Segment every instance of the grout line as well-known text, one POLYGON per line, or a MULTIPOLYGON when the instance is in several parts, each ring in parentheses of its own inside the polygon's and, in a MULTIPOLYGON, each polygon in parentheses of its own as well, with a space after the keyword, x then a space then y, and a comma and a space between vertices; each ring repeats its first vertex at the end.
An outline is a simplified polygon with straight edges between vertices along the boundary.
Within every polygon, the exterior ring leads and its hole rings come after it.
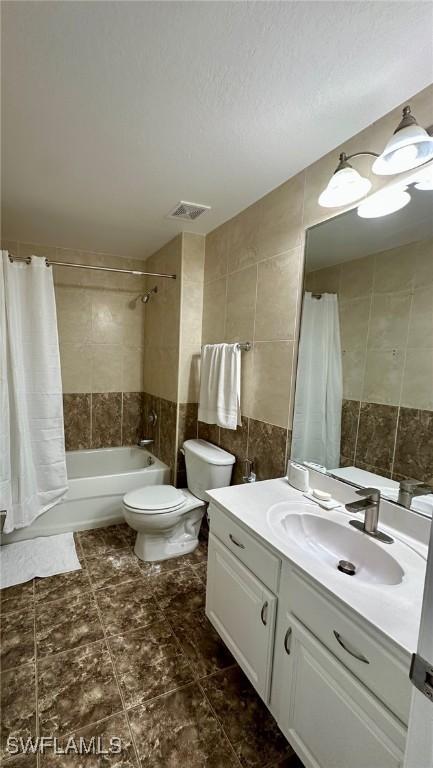
MULTIPOLYGON (((209 708, 220 728, 232 752, 238 766, 243 766, 235 750, 235 747, 232 743, 228 736, 221 720, 218 716, 214 708, 201 683, 201 681, 197 681, 197 684, 204 698, 207 703, 209 708)), ((224 670, 219 670, 219 672, 226 671, 224 670)))
MULTIPOLYGON (((33 591, 33 597, 34 615, 33 619, 34 625, 34 651, 35 661, 34 665, 35 675, 35 716, 36 720, 35 727, 37 739, 39 736, 39 704, 38 681, 38 650, 37 646, 36 623, 36 587, 35 580, 34 578, 32 587, 33 591)), ((40 755, 38 750, 36 762, 37 768, 39 768, 40 762, 40 755)))

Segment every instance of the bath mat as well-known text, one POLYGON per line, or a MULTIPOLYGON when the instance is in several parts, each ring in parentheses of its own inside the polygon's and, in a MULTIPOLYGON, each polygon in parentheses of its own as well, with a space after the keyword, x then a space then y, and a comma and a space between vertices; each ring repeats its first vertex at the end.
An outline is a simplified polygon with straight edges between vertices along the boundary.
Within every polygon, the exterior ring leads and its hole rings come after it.
POLYGON ((77 556, 73 533, 65 533, 46 537, 39 537, 5 545, 0 548, 0 587, 4 588, 23 583, 35 577, 45 577, 81 569, 80 563, 77 556))

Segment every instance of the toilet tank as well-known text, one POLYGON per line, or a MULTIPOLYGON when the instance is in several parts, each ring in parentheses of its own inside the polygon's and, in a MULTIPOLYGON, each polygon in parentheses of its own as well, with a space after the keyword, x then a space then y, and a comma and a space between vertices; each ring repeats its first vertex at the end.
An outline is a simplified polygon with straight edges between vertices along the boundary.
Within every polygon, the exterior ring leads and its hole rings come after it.
POLYGON ((207 501, 205 490, 209 490, 230 485, 232 470, 235 458, 232 454, 206 441, 199 439, 190 439, 183 443, 186 467, 188 488, 197 498, 207 501))

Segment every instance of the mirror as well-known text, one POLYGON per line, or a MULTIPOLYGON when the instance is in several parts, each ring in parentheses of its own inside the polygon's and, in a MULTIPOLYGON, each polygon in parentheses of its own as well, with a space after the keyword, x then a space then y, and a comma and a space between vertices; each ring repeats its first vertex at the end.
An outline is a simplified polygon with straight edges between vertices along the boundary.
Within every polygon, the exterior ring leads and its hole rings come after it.
POLYGON ((292 438, 291 458, 304 463, 312 462, 331 475, 361 487, 378 487, 384 496, 431 518, 433 509, 433 192, 410 189, 411 202, 398 212, 376 219, 360 219, 355 208, 308 230, 306 239, 304 285, 292 438))

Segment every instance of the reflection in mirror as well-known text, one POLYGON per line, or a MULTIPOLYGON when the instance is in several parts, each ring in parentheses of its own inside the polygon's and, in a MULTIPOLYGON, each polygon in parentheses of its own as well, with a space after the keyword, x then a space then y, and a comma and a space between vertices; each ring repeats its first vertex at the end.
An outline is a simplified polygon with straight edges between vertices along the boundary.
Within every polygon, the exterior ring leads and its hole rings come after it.
POLYGON ((355 208, 307 231, 305 259, 305 274, 292 438, 292 459, 317 465, 334 476, 358 486, 380 488, 382 495, 422 514, 433 515, 433 191, 419 191, 411 188, 411 202, 403 209, 389 216, 373 219, 360 218, 355 208))

